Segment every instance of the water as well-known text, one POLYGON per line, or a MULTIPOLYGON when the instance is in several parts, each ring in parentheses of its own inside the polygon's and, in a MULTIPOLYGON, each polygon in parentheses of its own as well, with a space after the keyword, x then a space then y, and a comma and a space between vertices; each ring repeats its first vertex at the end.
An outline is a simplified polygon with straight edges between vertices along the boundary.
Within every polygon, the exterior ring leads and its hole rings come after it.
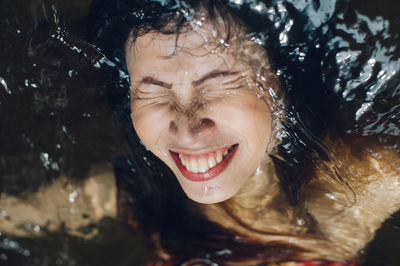
MULTIPOLYGON (((93 38, 93 18, 88 18, 90 1, 13 1, 3 0, 0 4, 0 40, 0 128, 0 192, 23 198, 63 176, 67 177, 66 183, 83 181, 92 165, 112 160, 119 176, 152 176, 161 171, 161 177, 138 180, 133 178, 119 179, 119 183, 137 193, 137 199, 128 197, 142 220, 146 222, 142 229, 148 233, 161 226, 162 235, 173 245, 183 235, 175 234, 180 230, 190 232, 193 239, 198 238, 198 245, 203 245, 201 237, 202 225, 212 227, 201 222, 194 228, 183 228, 170 216, 182 216, 183 196, 165 168, 131 136, 132 131, 124 132, 114 121, 109 106, 119 112, 118 116, 126 129, 130 123, 126 91, 107 91, 110 86, 123 88, 128 80, 118 51, 113 53, 95 46, 100 42, 93 38), (133 159, 126 161, 129 145, 133 151, 140 150, 133 159), (104 73, 115 73, 119 80, 104 80, 104 73), (152 204, 154 193, 159 194, 157 207, 152 204), (125 141, 124 135, 132 137, 125 141)), ((331 130, 349 142, 362 137, 398 154, 400 150, 400 89, 399 85, 400 55, 399 41, 400 23, 396 12, 400 5, 395 1, 305 1, 229 1, 234 9, 244 4, 246 8, 242 15, 248 13, 248 21, 255 29, 251 37, 254 42, 265 46, 274 65, 274 71, 288 91, 289 105, 282 107, 277 104, 274 108, 277 118, 285 112, 286 122, 278 133, 286 141, 281 156, 296 163, 303 158, 300 150, 313 149, 318 156, 334 159, 319 141, 326 130, 331 130)), ((17 237, 2 233, 0 237, 0 265, 138 265, 155 256, 132 237, 114 220, 106 219, 92 226, 99 229, 99 235, 87 241, 66 234, 50 232, 41 238, 17 237)), ((397 265, 400 260, 395 244, 399 238, 399 219, 394 215, 385 224, 365 252, 367 265, 397 265)), ((295 180, 287 179, 287 194, 294 204, 298 199, 299 185, 295 180)), ((332 172, 332 182, 343 183, 343 172, 332 172)), ((217 256, 229 256, 236 247, 229 247, 228 254, 218 255, 217 246, 206 247, 217 256)), ((346 194, 351 202, 355 200, 350 190, 346 194)), ((75 201, 76 194, 72 194, 66 201, 75 201)), ((230 241, 220 240, 227 248, 230 241)), ((281 97, 272 90, 269 95, 281 97)), ((0 211, 0 219, 8 215, 0 211)), ((32 226, 33 231, 42 229, 32 226)), ((263 249, 255 245, 254 250, 263 249)), ((196 220, 194 213, 190 218, 196 220)), ((308 222, 300 219, 301 224, 308 222)))
POLYGON ((150 260, 155 260, 158 258, 148 249, 144 247, 142 242, 132 237, 127 237, 128 232, 112 219, 106 218, 95 225, 99 230, 99 234, 95 237, 89 240, 84 240, 80 238, 58 232, 59 233, 50 233, 41 238, 21 237, 2 235, 0 239, 0 265, 36 265, 40 266, 49 265, 74 265, 78 266, 101 265, 145 265, 150 260))
MULTIPOLYGON (((44 223, 39 225, 32 223, 41 215, 54 221, 63 217, 71 217, 71 212, 80 213, 86 211, 80 206, 76 207, 81 194, 76 191, 68 191, 68 184, 82 181, 92 165, 101 162, 110 161, 112 157, 126 153, 126 145, 118 128, 112 120, 99 67, 102 57, 96 49, 82 39, 86 32, 87 23, 85 18, 89 9, 90 1, 1 1, 0 6, 1 19, 0 26, 2 28, 0 50, 1 72, 0 87, 1 132, 0 151, 0 192, 2 201, 16 195, 29 214, 19 213, 27 219, 18 230, 26 233, 15 235, 8 231, 0 232, 0 265, 145 265, 147 261, 156 258, 152 251, 144 247, 143 242, 130 235, 125 228, 111 218, 105 218, 99 221, 88 216, 89 224, 82 230, 83 235, 98 232, 94 238, 87 240, 71 235, 61 227, 54 231, 44 223), (56 194, 65 194, 64 203, 50 198, 39 207, 26 199, 35 192, 41 187, 45 187, 60 179, 65 185, 56 194), (48 217, 44 210, 45 205, 58 208, 60 217, 48 217), (41 214, 29 208, 30 204, 43 209, 41 214)), ((7 222, 17 219, 12 214, 16 207, 0 205, 2 229, 7 222)))

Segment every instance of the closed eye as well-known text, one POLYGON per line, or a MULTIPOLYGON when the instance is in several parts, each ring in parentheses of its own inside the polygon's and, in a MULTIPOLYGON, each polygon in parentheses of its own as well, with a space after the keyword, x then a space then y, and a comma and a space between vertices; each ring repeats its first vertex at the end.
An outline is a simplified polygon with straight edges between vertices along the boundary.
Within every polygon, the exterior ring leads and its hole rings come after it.
MULTIPOLYGON (((228 80, 223 82, 222 85, 228 85, 226 86, 232 85, 239 84, 237 83, 243 84, 243 83, 245 80, 245 76, 241 75, 240 76, 234 79, 228 80)), ((234 87, 236 87, 235 85, 234 87)))
POLYGON ((171 91, 165 88, 165 87, 153 84, 148 84, 150 85, 144 85, 139 88, 140 87, 135 87, 133 90, 133 98, 136 99, 140 100, 147 99, 155 99, 165 97, 170 95, 171 91))
POLYGON ((245 88, 247 85, 245 77, 245 76, 240 75, 242 76, 236 77, 232 79, 219 81, 219 82, 213 81, 215 82, 210 82, 201 87, 201 91, 203 92, 214 91, 220 91, 233 90, 245 88))
POLYGON ((172 88, 172 84, 167 83, 150 76, 145 76, 139 83, 137 87, 141 87, 143 85, 155 85, 161 87, 163 87, 167 89, 171 89, 172 88))

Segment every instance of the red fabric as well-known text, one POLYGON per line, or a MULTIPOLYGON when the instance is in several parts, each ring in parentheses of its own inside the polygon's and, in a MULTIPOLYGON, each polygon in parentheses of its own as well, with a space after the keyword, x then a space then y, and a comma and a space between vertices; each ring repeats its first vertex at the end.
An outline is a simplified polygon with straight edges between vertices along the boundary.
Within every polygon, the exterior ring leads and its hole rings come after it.
POLYGON ((174 262, 170 260, 171 261, 157 262, 149 262, 148 261, 147 266, 174 266, 174 262))
MULTIPOLYGON (((283 265, 281 266, 290 265, 288 264, 293 265, 293 264, 297 266, 357 266, 357 264, 355 261, 341 262, 336 262, 328 261, 330 262, 314 261, 302 261, 300 262, 286 262, 271 264, 266 264, 272 266, 276 266, 283 265)), ((179 264, 179 260, 175 260, 171 259, 173 260, 155 262, 151 262, 147 263, 147 266, 175 266, 180 265, 184 262, 180 263, 179 264)))
POLYGON ((345 262, 331 262, 333 261, 328 262, 312 261, 305 261, 301 262, 296 262, 296 266, 298 265, 299 266, 356 266, 357 264, 357 263, 353 261, 345 262))

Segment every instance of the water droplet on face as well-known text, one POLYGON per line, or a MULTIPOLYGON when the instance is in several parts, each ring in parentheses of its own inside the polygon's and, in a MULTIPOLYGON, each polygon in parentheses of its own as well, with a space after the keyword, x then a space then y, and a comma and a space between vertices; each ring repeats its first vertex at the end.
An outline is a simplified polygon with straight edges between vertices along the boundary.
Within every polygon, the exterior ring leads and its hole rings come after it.
POLYGON ((78 194, 77 191, 73 191, 75 192, 70 193, 68 197, 69 197, 69 201, 70 203, 74 203, 76 198, 78 194))
POLYGON ((208 194, 209 190, 209 189, 207 185, 204 185, 203 188, 203 194, 206 195, 208 194))
POLYGON ((262 169, 262 167, 263 166, 259 165, 256 170, 256 171, 255 175, 260 175, 264 173, 262 169))

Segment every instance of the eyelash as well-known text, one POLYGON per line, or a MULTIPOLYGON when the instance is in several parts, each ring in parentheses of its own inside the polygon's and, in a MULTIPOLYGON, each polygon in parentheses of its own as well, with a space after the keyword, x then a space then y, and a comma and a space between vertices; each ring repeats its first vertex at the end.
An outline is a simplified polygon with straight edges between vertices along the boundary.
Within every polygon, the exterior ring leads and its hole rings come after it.
MULTIPOLYGON (((152 85, 153 86, 157 87, 156 91, 161 91, 159 92, 155 92, 155 93, 150 91, 140 90, 139 88, 135 87, 133 92, 134 96, 133 98, 139 100, 148 100, 160 98, 164 97, 169 96, 170 93, 164 88, 160 87, 162 86, 152 85), (153 95, 156 93, 158 95, 153 95), (164 92, 165 90, 165 94, 164 92), (152 95, 154 96, 151 96, 152 95)), ((151 90, 150 88, 149 90, 151 90)))
MULTIPOLYGON (((148 87, 148 91, 142 89, 142 90, 136 87, 134 89, 132 100, 147 100, 145 101, 152 100, 157 100, 158 104, 163 98, 171 96, 171 92, 161 86, 155 85, 151 85, 148 87), (154 88, 151 87, 154 86, 154 88)), ((198 91, 204 94, 208 92, 221 92, 241 89, 246 87, 246 83, 244 80, 240 80, 240 83, 236 86, 224 87, 224 85, 218 86, 215 85, 211 86, 206 86, 200 87, 198 91)))
POLYGON ((201 92, 214 91, 223 91, 232 90, 236 90, 244 88, 246 84, 243 81, 236 86, 225 87, 223 86, 205 86, 200 89, 201 92))

